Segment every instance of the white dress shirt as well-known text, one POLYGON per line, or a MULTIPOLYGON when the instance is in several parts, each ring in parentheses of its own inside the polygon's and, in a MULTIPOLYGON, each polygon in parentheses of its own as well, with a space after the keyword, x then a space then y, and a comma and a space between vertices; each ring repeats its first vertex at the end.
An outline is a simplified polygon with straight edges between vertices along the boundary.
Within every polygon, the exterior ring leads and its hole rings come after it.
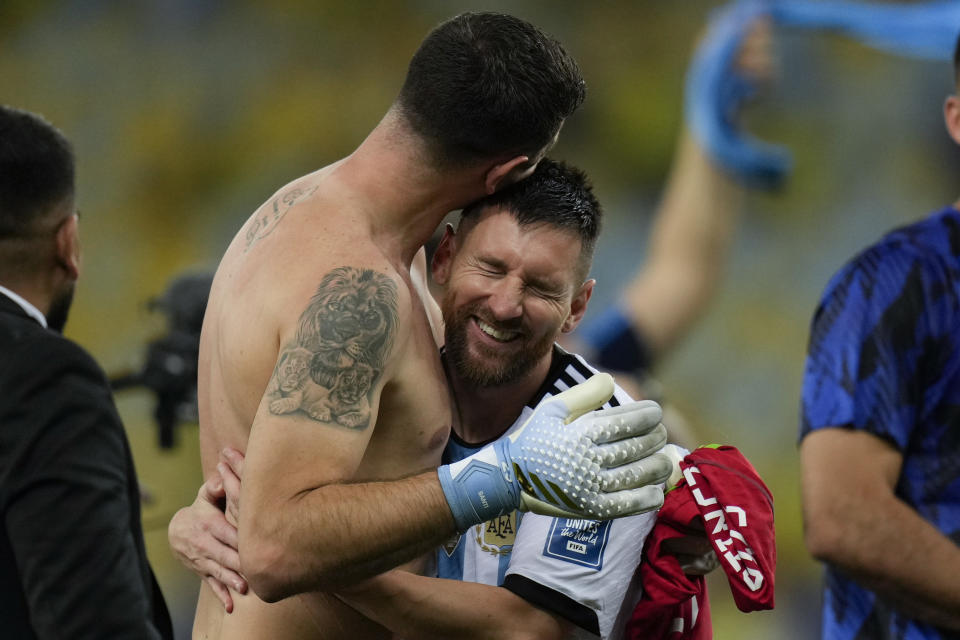
POLYGON ((44 328, 48 327, 45 316, 33 305, 21 296, 10 290, 0 285, 0 293, 2 293, 19 305, 29 316, 37 320, 44 328))

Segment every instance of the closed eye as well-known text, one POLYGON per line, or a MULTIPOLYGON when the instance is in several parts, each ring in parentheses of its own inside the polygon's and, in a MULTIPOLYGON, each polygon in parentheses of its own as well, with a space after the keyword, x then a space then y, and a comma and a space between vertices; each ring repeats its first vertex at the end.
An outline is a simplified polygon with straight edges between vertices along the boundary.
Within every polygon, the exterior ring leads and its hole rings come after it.
POLYGON ((507 270, 506 265, 502 262, 498 260, 489 258, 481 258, 476 261, 475 266, 477 270, 486 275, 493 276, 503 275, 507 270))
POLYGON ((549 300, 559 300, 563 298, 563 292, 548 288, 528 284, 527 289, 537 296, 549 300))
POLYGON ((533 294, 543 298, 552 300, 564 298, 565 289, 561 284, 534 277, 525 282, 525 288, 533 294))

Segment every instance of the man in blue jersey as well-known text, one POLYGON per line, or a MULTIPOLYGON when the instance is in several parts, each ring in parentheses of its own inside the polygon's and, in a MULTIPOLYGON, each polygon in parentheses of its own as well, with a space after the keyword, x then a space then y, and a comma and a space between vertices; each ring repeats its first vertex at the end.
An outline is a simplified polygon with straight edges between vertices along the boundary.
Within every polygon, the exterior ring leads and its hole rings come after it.
MULTIPOLYGON (((852 259, 830 281, 813 319, 803 387, 800 456, 806 545, 812 554, 826 564, 822 633, 824 640, 960 638, 960 214, 960 201, 918 222, 893 231, 852 259)), ((951 94, 944 107, 947 130, 954 141, 960 143, 960 97, 951 94)), ((955 74, 960 67, 960 40, 954 58, 955 74)))

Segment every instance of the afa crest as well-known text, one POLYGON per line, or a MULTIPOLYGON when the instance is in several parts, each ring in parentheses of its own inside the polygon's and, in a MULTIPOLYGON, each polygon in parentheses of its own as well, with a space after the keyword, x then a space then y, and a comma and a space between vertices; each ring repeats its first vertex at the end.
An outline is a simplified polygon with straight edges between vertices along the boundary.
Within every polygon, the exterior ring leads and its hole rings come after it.
POLYGON ((482 551, 495 556, 501 556, 508 555, 512 550, 520 518, 519 511, 515 510, 507 514, 497 517, 486 522, 475 526, 476 541, 482 551))

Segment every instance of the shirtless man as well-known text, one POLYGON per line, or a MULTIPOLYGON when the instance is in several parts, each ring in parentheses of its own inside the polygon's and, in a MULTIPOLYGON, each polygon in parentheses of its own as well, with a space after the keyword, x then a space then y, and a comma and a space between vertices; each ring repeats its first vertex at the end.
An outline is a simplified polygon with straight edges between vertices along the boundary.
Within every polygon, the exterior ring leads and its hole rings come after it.
MULTIPOLYGON (((457 416, 443 459, 451 463, 476 453, 487 443, 516 432, 538 404, 597 372, 583 359, 556 346, 556 338, 574 329, 585 311, 595 282, 587 278, 602 212, 583 173, 564 164, 544 158, 530 177, 465 208, 456 232, 449 225, 433 259, 434 281, 443 288, 444 368, 455 397, 457 416), (473 317, 500 333, 521 330, 532 338, 527 344, 500 343, 475 329, 473 317)), ((567 638, 574 623, 605 637, 618 637, 634 602, 631 577, 656 514, 650 513, 604 522, 511 512, 446 540, 436 554, 438 576, 455 580, 437 580, 397 569, 338 592, 341 599, 404 638, 567 638), (565 542, 577 539, 578 549, 571 552, 565 542), (549 555, 540 553, 551 539, 553 550, 549 555)), ((172 549, 194 571, 191 547, 213 558, 204 528, 229 526, 218 508, 199 501, 177 514, 170 527, 172 549)), ((231 512, 240 512, 234 500, 241 484, 242 456, 228 451, 223 479, 231 512)), ((619 387, 608 404, 611 408, 632 401, 619 387)), ((235 559, 222 568, 239 576, 235 559)), ((647 409, 659 415, 659 408, 650 401, 647 409)))
MULTIPOLYGON (((446 213, 529 175, 585 94, 577 66, 556 43, 524 21, 497 14, 464 14, 441 25, 430 34, 415 55, 398 100, 353 155, 286 185, 245 223, 229 247, 214 278, 201 337, 198 389, 202 464, 207 478, 216 472, 218 451, 230 446, 246 453, 238 532, 240 563, 254 593, 237 597, 230 617, 206 583, 201 589, 193 635, 208 638, 377 638, 388 633, 326 594, 418 557, 455 532, 521 506, 594 518, 627 515, 657 508, 662 502, 661 483, 671 468, 665 459, 638 470, 632 461, 651 453, 649 433, 658 426, 642 411, 587 415, 566 427, 563 422, 605 402, 613 388, 610 381, 548 406, 511 444, 487 448, 457 465, 437 468, 452 422, 450 398, 436 351, 436 337, 422 303, 427 289, 409 275, 414 256, 446 213), (542 455, 555 457, 562 477, 534 479, 542 455), (600 433, 612 424, 629 437, 606 445, 600 433), (581 453, 598 464, 573 465, 581 453), (538 431, 543 443, 530 445, 538 431)), ((474 330, 522 349, 531 338, 521 331, 505 336, 474 322, 474 330)))

